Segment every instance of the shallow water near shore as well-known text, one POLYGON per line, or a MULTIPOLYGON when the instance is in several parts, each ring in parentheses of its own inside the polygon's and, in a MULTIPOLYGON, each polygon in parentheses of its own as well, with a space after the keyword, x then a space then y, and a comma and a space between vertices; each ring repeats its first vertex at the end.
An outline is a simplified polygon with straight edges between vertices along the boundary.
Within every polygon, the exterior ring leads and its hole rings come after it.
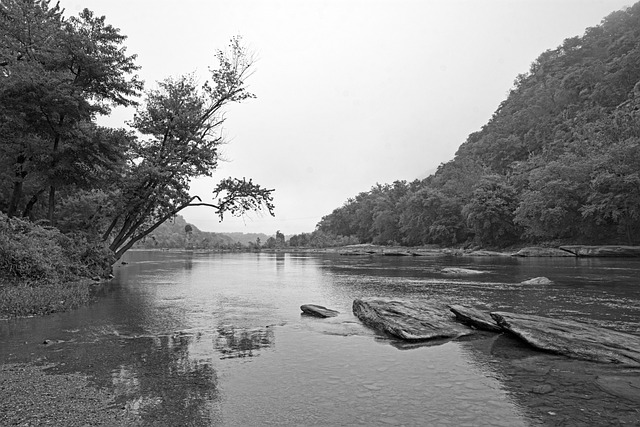
POLYGON ((46 364, 48 374, 79 373, 89 376, 92 384, 117 396, 111 406, 127 413, 139 425, 219 425, 223 426, 300 425, 466 425, 473 426, 594 425, 640 424, 639 402, 619 392, 620 378, 638 378, 638 370, 576 361, 536 351, 505 335, 483 334, 461 340, 424 345, 407 345, 380 335, 363 326, 351 313, 352 299, 371 296, 437 300, 482 308, 569 318, 640 335, 640 260, 630 259, 415 257, 346 257, 333 254, 260 253, 238 254, 132 251, 122 259, 128 264, 116 266, 113 285, 106 287, 98 302, 82 309, 40 318, 0 322, 0 363, 46 364), (301 315, 300 304, 315 303, 340 311, 336 318, 320 319, 301 315), (463 267, 487 272, 479 276, 450 277, 440 273, 441 267, 463 267), (521 285, 520 281, 544 275, 555 283, 548 285, 521 285))

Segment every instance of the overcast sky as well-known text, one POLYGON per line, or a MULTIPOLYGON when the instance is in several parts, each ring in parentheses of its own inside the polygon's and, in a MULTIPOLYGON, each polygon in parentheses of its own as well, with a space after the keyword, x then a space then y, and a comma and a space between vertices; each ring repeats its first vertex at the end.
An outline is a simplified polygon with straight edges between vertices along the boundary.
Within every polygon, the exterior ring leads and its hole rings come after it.
MULTIPOLYGON (((229 161, 222 164, 214 178, 192 182, 192 193, 208 200, 216 180, 228 176, 249 178, 275 191, 276 216, 250 214, 243 220, 228 218, 221 224, 208 208, 189 208, 181 214, 201 230, 223 232, 263 232, 272 236, 277 229, 287 234, 313 231, 320 219, 360 192, 369 190, 374 184, 422 178, 450 159, 469 134, 481 128, 506 96, 517 74, 525 72, 541 52, 557 47, 566 38, 584 34, 585 28, 596 25, 608 14, 634 3, 626 0, 290 0, 211 0, 205 1, 61 0, 69 16, 86 7, 126 34, 128 54, 137 54, 140 74, 149 89, 158 79, 194 72, 204 80, 209 66, 216 67, 215 51, 226 47, 231 36, 240 35, 257 58, 254 74, 247 83, 257 98, 229 108, 224 129, 230 143, 224 150, 229 161)), ((101 123, 119 127, 132 118, 133 110, 119 110, 101 123)))

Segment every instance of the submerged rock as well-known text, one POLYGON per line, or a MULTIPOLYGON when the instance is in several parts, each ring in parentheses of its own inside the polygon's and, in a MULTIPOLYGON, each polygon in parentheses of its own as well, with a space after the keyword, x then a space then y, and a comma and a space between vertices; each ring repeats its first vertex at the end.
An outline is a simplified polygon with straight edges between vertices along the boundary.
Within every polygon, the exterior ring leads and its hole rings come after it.
POLYGON ((636 372, 624 372, 623 375, 608 375, 598 376, 596 383, 600 388, 613 395, 625 398, 640 404, 640 375, 636 372))
POLYGON ((446 275, 463 276, 467 276, 484 274, 488 273, 484 271, 462 268, 454 267, 447 267, 440 270, 441 273, 446 275))
POLYGON ((489 314, 473 308, 466 307, 459 305, 450 305, 449 307, 450 311, 454 313, 458 321, 462 323, 480 330, 498 332, 502 331, 502 329, 489 314))
POLYGON ((575 257, 576 255, 565 250, 560 249, 556 248, 532 247, 526 247, 513 254, 513 256, 524 257, 575 257))
POLYGON ((510 256, 513 254, 511 253, 499 252, 495 251, 483 250, 472 250, 474 251, 466 252, 465 251, 464 256, 479 257, 491 257, 510 256))
POLYGON ((304 314, 322 318, 333 317, 337 316, 340 312, 330 309, 323 306, 312 304, 305 304, 300 306, 300 308, 304 314))
POLYGON ((623 333, 575 321, 550 318, 540 316, 519 314, 504 312, 492 312, 491 315, 503 329, 508 330, 534 347, 573 358, 591 361, 609 363, 616 363, 634 366, 640 366, 640 336, 623 333))
POLYGON ((373 251, 358 251, 354 250, 352 251, 347 251, 341 252, 338 254, 345 256, 368 256, 376 253, 373 251))
POLYGON ((443 338, 454 338, 473 333, 472 330, 458 323, 454 322, 445 305, 428 302, 414 302, 398 300, 366 298, 353 300, 353 312, 363 323, 372 328, 404 340, 429 340, 443 338))
POLYGON ((576 256, 581 257, 640 257, 640 246, 619 246, 615 245, 597 246, 573 245, 566 246, 561 246, 560 249, 572 253, 576 256))
POLYGON ((521 284, 528 285, 543 285, 552 284, 553 282, 549 279, 545 277, 537 277, 528 280, 522 281, 521 284))

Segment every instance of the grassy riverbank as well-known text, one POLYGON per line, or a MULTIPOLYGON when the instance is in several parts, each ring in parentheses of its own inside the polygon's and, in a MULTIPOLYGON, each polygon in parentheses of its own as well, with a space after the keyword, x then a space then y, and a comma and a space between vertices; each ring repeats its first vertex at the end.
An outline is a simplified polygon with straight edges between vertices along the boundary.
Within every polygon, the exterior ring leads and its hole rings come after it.
POLYGON ((66 235, 52 227, 43 227, 21 219, 9 218, 0 213, 0 318, 48 314, 54 312, 63 311, 78 307, 89 302, 91 298, 90 288, 95 281, 108 275, 114 260, 110 251, 97 242, 93 242, 83 235, 66 235))

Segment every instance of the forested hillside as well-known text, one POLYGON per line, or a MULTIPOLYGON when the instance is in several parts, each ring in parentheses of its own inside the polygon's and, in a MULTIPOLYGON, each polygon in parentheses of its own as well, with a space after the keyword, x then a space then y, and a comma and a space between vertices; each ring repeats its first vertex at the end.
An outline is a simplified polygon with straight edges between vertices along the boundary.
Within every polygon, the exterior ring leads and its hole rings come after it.
POLYGON ((516 77, 512 90, 487 123, 460 146, 453 160, 441 165, 435 174, 423 180, 379 185, 350 199, 319 222, 317 230, 337 235, 357 237, 360 242, 395 243, 410 245, 431 244, 454 245, 466 243, 495 247, 527 242, 640 243, 640 2, 631 7, 611 14, 602 20, 601 24, 587 29, 584 35, 567 39, 557 48, 543 53, 532 63, 529 71, 516 77))
POLYGON ((186 221, 181 215, 177 215, 170 220, 165 222, 157 228, 150 234, 140 241, 133 247, 146 248, 179 248, 183 249, 187 247, 194 249, 214 249, 231 248, 237 242, 232 238, 224 234, 209 232, 205 232, 198 229, 195 225, 189 224, 186 221))

